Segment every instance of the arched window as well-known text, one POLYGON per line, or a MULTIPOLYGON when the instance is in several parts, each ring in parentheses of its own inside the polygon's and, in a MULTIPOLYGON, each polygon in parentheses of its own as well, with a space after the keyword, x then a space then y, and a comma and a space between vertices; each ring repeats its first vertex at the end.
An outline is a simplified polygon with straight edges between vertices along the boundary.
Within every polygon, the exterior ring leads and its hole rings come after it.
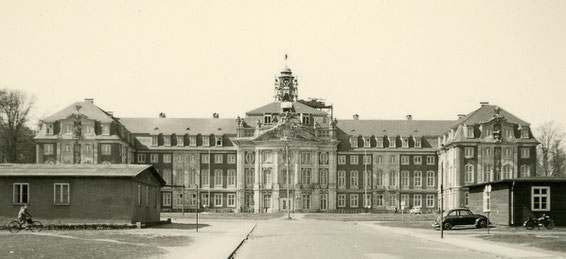
POLYGON ((474 179, 473 180, 474 169, 474 165, 470 164, 466 164, 465 167, 465 182, 468 183, 472 183, 474 179))
POLYGON ((530 166, 528 165, 522 165, 520 169, 521 174, 521 178, 530 177, 530 166))

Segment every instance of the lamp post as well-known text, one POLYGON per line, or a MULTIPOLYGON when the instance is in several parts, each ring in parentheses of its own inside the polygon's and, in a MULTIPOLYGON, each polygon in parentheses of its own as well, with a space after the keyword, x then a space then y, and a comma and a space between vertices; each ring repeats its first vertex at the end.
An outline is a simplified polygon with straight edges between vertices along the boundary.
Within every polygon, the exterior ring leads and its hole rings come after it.
POLYGON ((289 184, 290 186, 289 179, 289 159, 288 144, 288 140, 286 139, 285 151, 286 165, 286 179, 287 205, 287 219, 289 220, 291 219, 290 210, 291 202, 290 195, 290 191, 289 184))

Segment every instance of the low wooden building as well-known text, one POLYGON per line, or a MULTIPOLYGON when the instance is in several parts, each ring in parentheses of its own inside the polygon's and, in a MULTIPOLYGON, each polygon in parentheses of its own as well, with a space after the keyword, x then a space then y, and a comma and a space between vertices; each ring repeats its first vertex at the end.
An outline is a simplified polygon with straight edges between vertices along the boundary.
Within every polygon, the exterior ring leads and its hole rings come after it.
POLYGON ((58 219, 64 222, 83 222, 87 221, 116 223, 155 222, 160 220, 161 203, 160 198, 160 189, 165 182, 151 165, 133 165, 129 164, 87 165, 78 164, 70 165, 28 164, 1 164, 0 169, 0 216, 16 218, 20 207, 26 204, 30 204, 30 212, 34 218, 45 219, 58 219))
POLYGON ((490 214, 490 219, 494 224, 513 225, 518 226, 522 225, 524 221, 530 217, 539 217, 543 214, 549 215, 554 220, 556 225, 562 226, 566 226, 566 183, 566 178, 521 178, 519 179, 509 179, 488 183, 477 184, 469 186, 469 207, 472 211, 480 213, 486 211, 489 206, 490 214), (487 184, 491 184, 491 191, 489 194, 484 190, 487 184))

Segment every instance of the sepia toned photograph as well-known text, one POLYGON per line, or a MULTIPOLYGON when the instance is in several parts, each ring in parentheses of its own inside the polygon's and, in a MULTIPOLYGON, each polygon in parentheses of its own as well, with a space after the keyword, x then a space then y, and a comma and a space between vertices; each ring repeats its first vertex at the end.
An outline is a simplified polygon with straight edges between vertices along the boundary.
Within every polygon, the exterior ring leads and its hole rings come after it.
POLYGON ((560 0, 448 0, 258 1, 250 0, 216 1, 191 0, 51 1, 0 1, 0 258, 172 258, 209 259, 344 258, 353 259, 452 258, 566 258, 566 1, 560 0))

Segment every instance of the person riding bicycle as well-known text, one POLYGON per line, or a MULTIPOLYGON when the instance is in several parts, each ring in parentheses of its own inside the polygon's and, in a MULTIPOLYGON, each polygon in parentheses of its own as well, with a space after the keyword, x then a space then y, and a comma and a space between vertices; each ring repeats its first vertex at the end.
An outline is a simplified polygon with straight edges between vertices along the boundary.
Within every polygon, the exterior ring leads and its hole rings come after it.
POLYGON ((25 223, 26 225, 26 227, 32 224, 32 217, 28 210, 28 206, 27 204, 20 208, 18 215, 18 219, 19 219, 21 223, 25 223))

